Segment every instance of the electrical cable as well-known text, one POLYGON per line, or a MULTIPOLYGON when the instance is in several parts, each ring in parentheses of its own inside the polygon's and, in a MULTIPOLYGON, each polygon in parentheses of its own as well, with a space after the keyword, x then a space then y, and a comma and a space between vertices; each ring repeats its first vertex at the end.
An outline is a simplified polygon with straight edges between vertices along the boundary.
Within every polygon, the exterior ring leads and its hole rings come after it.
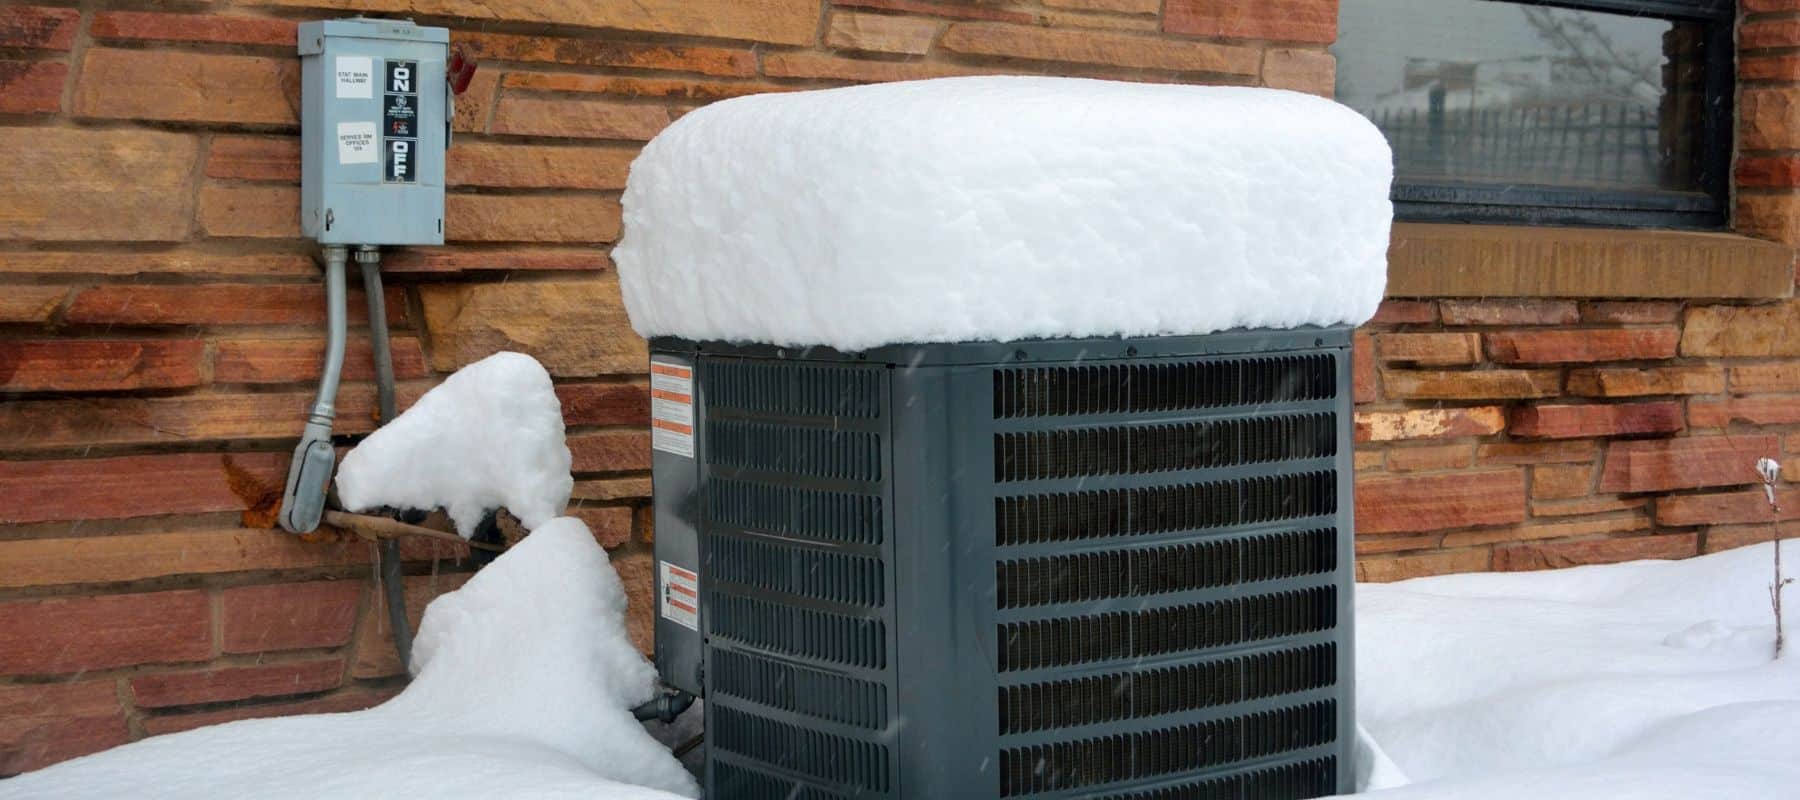
MULTIPOLYGON (((356 251, 356 259, 361 269, 368 306, 371 342, 377 382, 378 408, 377 425, 385 425, 396 416, 395 381, 391 357, 384 294, 380 272, 380 251, 377 247, 363 246, 356 251)), ((410 656, 412 648, 412 634, 406 608, 400 541, 394 537, 380 542, 378 546, 379 571, 394 645, 403 668, 410 670, 410 656)))
MULTIPOLYGON (((355 256, 361 270, 368 306, 371 342, 377 382, 378 410, 377 425, 385 425, 396 416, 395 381, 391 358, 384 292, 380 272, 380 251, 377 247, 363 246, 357 249, 355 256)), ((379 571, 394 644, 402 666, 410 671, 412 634, 407 613, 399 538, 386 538, 378 544, 379 571)), ((633 710, 639 719, 657 718, 670 723, 694 702, 695 697, 687 692, 677 690, 660 696, 633 710)), ((679 757, 701 744, 702 738, 697 736, 678 747, 675 754, 679 757)), ((491 515, 483 524, 490 527, 494 525, 495 517, 491 515)))
POLYGON ((323 249, 327 313, 327 340, 318 391, 292 458, 284 488, 278 523, 291 533, 308 533, 317 528, 326 503, 335 457, 331 436, 342 365, 346 324, 345 247, 333 245, 323 249))

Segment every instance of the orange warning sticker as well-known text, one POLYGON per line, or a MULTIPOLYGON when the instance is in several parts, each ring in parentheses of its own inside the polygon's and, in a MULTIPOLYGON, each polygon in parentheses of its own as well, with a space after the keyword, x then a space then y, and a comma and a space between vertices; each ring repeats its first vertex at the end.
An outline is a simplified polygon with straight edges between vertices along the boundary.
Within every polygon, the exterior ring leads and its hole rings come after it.
POLYGON ((694 424, 692 367, 675 361, 654 358, 651 363, 651 410, 652 442, 654 450, 690 458, 694 457, 694 424))
POLYGON ((698 631, 698 576, 695 572, 665 561, 659 562, 661 583, 660 612, 663 617, 690 629, 698 631))

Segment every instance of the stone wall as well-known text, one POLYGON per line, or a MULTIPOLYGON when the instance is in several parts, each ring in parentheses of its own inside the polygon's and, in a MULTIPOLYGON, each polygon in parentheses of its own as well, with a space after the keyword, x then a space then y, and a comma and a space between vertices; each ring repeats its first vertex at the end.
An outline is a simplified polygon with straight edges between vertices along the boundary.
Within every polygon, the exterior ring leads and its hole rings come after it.
MULTIPOLYGON (((1380 581, 1445 572, 1534 569, 1645 558, 1679 558, 1768 540, 1774 516, 1762 497, 1752 465, 1763 455, 1785 459, 1784 482, 1800 476, 1800 304, 1792 299, 1792 249, 1800 241, 1800 0, 1742 0, 1740 4, 1734 230, 1786 247, 1761 254, 1749 239, 1714 234, 1451 230, 1444 226, 1397 225, 1387 304, 1357 338, 1358 576, 1380 581), (1480 297, 1485 291, 1521 297, 1480 297)), ((1794 536, 1800 491, 1782 489, 1781 535, 1794 536)))
MULTIPOLYGON (((946 75, 1017 72, 1331 90, 1336 0, 805 0, 515 0, 179 0, 167 3, 91 0, 78 5, 0 6, 0 620, 0 776, 138 738, 230 719, 365 707, 395 693, 401 680, 383 625, 368 546, 328 534, 300 540, 266 528, 317 371, 324 302, 310 248, 297 235, 296 22, 360 12, 410 14, 480 54, 482 68, 458 107, 449 170, 448 247, 391 252, 386 264, 403 405, 454 369, 502 348, 533 353, 557 376, 578 477, 572 512, 589 522, 633 589, 641 644, 650 579, 644 346, 626 327, 607 250, 620 231, 618 195, 636 147, 682 113, 708 101, 750 93, 946 75)), ((1759 540, 1770 534, 1749 463, 1780 452, 1800 471, 1800 305, 1792 299, 1792 251, 1725 234, 1516 232, 1403 225, 1396 232, 1391 301, 1357 338, 1359 574, 1368 579, 1690 555, 1759 540)), ((1742 0, 1737 233, 1800 245, 1800 0, 1742 0)), ((355 315, 338 427, 347 445, 370 428, 373 391, 366 331, 355 315)), ((466 552, 409 542, 410 610, 467 578, 466 552)), ((1800 491, 1784 489, 1784 518, 1800 517, 1800 491)))
MULTIPOLYGON (((1753 466, 1762 455, 1785 458, 1788 479, 1800 475, 1800 362, 1793 361, 1800 308, 1792 302, 1747 307, 1695 301, 1458 300, 1390 300, 1359 335, 1356 427, 1359 578, 1382 580, 1453 571, 1526 570, 1647 558, 1677 558, 1768 540, 1770 515, 1753 466)), ((1783 497, 1783 518, 1800 516, 1800 491, 1783 497)))
MULTIPOLYGON (((627 329, 607 251, 620 232, 618 196, 637 146, 690 108, 741 94, 935 76, 1019 72, 1176 82, 1251 84, 1331 92, 1334 0, 1051 0, 1001 3, 912 0, 514 0, 176 0, 168 3, 92 0, 80 4, 0 6, 0 620, 0 776, 139 738, 231 719, 365 707, 395 693, 400 681, 372 581, 369 546, 327 535, 301 540, 266 529, 311 392, 322 347, 323 295, 310 247, 298 237, 297 21, 384 12, 446 27, 482 60, 472 88, 459 99, 448 172, 447 247, 390 252, 386 262, 394 353, 403 405, 450 371, 502 348, 532 353, 558 378, 578 479, 572 511, 592 527, 639 598, 650 590, 645 348, 627 329)), ((351 344, 337 427, 347 443, 371 428, 373 389, 362 298, 353 291, 351 344)), ((467 577, 466 554, 410 544, 411 611, 467 577)), ((640 638, 648 604, 637 602, 640 638)))

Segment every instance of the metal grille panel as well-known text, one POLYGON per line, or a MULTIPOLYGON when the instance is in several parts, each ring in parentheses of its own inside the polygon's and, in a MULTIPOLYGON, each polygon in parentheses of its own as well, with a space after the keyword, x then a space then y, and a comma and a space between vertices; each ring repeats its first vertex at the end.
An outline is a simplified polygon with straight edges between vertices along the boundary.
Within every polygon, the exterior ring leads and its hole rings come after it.
POLYGON ((995 501, 996 531, 999 545, 1007 546, 1203 530, 1331 515, 1337 510, 1337 480, 1334 472, 1321 471, 1292 474, 1260 476, 1213 482, 1097 491, 997 497, 995 501))
POLYGON ((997 368, 993 370, 994 609, 1006 613, 996 627, 995 661, 998 676, 1029 674, 1034 680, 997 688, 999 736, 1030 743, 1000 748, 1001 792, 1005 797, 1057 793, 1200 774, 1204 779, 1167 783, 1154 790, 1116 790, 1115 799, 1308 797, 1337 791, 1334 758, 1234 771, 1232 765, 1336 742, 1335 694, 1343 661, 1331 633, 1337 628, 1345 565, 1339 491, 1344 425, 1338 358, 1322 353, 1159 362, 997 368), (1077 481, 1075 490, 1044 491, 1026 482, 1077 481), (1140 720, 1163 726, 1146 732, 1140 720))
POLYGON ((881 496, 809 489, 714 477, 705 488, 709 514, 715 523, 750 531, 819 541, 877 544, 882 542, 883 505, 881 496))
POLYGON ((1318 354, 1168 363, 1016 368, 994 370, 994 419, 1055 416, 1161 412, 1330 399, 1336 396, 1336 367, 1331 355, 1318 354))
POLYGON ((1009 734, 1156 716, 1225 705, 1330 686, 1335 683, 1336 651, 1334 644, 1328 643, 1217 660, 1157 668, 1126 670, 1070 680, 1001 687, 1001 734, 1009 734))
POLYGON ((1136 597, 1228 586, 1268 580, 1328 573, 1337 568, 1336 531, 1328 529, 1312 529, 1213 539, 1170 546, 1112 550, 1000 561, 998 567, 996 603, 1003 609, 1136 597))
POLYGON ((688 482, 666 450, 657 453, 659 558, 665 533, 683 536, 681 513, 694 520, 676 553, 699 572, 700 627, 678 663, 707 692, 707 796, 807 800, 989 796, 1051 800, 1299 800, 1343 791, 1350 718, 1349 352, 1350 331, 1336 329, 1129 340, 904 345, 853 353, 716 343, 652 342, 695 366, 695 468, 688 482))
POLYGON ((886 746, 819 731, 727 707, 713 709, 709 722, 708 737, 713 745, 726 752, 736 754, 819 779, 876 792, 887 792, 889 781, 888 755, 886 746))
POLYGON ((995 438, 995 481, 1005 482, 1127 474, 1143 474, 1333 456, 1336 448, 1336 423, 1331 414, 1314 414, 1228 419, 1165 425, 1077 428, 999 434, 995 438))
POLYGON ((877 480, 881 478, 879 436, 872 432, 837 430, 734 420, 713 420, 707 426, 709 460, 712 464, 819 477, 863 481, 877 480))
POLYGON ((1008 796, 1068 790, 1161 776, 1212 767, 1308 748, 1329 742, 1335 735, 1335 706, 1330 700, 1311 704, 1137 733, 1123 734, 1003 750, 1001 754, 1001 795, 1008 796))
POLYGON ((707 596, 711 632, 716 637, 783 654, 837 664, 882 670, 886 665, 884 626, 881 620, 855 617, 797 607, 709 590, 707 596))
POLYGON ((701 564, 702 624, 706 634, 708 748, 726 758, 710 759, 709 795, 757 800, 877 797, 890 792, 895 765, 888 744, 892 698, 890 568, 884 370, 798 361, 718 358, 701 361, 703 453, 701 564))
POLYGON ((868 608, 880 608, 884 603, 883 561, 879 558, 795 545, 780 540, 734 536, 721 533, 708 537, 703 550, 713 580, 741 584, 799 597, 813 598, 868 608))
POLYGON ((714 408, 803 417, 834 417, 875 418, 881 414, 881 382, 878 373, 853 367, 790 361, 716 359, 707 361, 703 374, 709 405, 714 408))
POLYGON ((712 679, 709 687, 712 692, 820 719, 876 730, 886 727, 888 716, 883 687, 875 683, 751 654, 722 650, 714 653, 712 679))
POLYGON ((1332 759, 1313 759, 1215 779, 1144 791, 1105 795, 1095 800, 1302 800, 1336 793, 1337 779, 1336 761, 1332 759))
POLYGON ((1008 623, 1000 626, 1000 670, 1006 672, 1201 651, 1206 649, 1326 630, 1336 625, 1336 586, 1322 587, 1176 607, 1008 623))
POLYGON ((819 788, 779 776, 738 766, 729 762, 715 762, 712 766, 716 796, 733 798, 737 800, 850 800, 851 795, 819 788))

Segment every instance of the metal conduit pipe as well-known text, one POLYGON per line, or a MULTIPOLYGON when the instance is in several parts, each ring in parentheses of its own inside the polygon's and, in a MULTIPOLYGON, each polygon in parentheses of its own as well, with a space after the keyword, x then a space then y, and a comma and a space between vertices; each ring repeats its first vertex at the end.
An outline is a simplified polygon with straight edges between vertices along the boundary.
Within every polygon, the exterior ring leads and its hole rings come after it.
POLYGON ((379 417, 378 424, 386 424, 396 416, 395 383, 389 341, 389 332, 386 317, 385 299, 380 272, 380 251, 378 247, 364 245, 358 248, 356 256, 362 275, 368 305, 374 363, 377 379, 379 417))
POLYGON ((344 343, 346 332, 346 247, 332 245, 323 248, 327 309, 327 345, 317 395, 291 462, 279 518, 282 528, 294 533, 308 533, 317 528, 323 514, 335 459, 331 436, 335 413, 335 398, 338 390, 344 356, 344 343))
POLYGON ((663 685, 659 682, 658 693, 656 697, 634 708, 633 712, 636 719, 640 721, 657 720, 666 723, 671 723, 691 706, 697 698, 686 691, 663 685))
MULTIPOLYGON (((360 246, 356 252, 356 260, 361 270, 368 306, 371 342, 376 373, 378 398, 378 425, 385 425, 396 416, 395 381, 391 357, 383 286, 380 274, 380 250, 373 246, 360 246)), ((378 544, 379 570, 389 622, 397 654, 403 667, 409 670, 412 638, 406 607, 399 539, 389 538, 378 544)))

